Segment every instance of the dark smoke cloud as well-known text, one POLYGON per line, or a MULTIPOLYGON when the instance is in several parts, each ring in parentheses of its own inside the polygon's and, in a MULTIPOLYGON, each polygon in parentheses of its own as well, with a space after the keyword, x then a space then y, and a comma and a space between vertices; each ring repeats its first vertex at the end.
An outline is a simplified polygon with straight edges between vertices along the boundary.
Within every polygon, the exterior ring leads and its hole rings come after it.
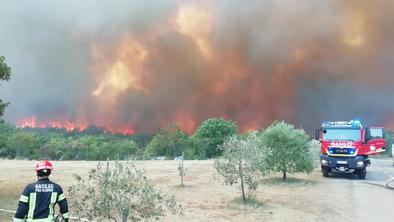
POLYGON ((69 1, 62 3, 47 1, 4 2, 0 10, 0 54, 4 55, 13 69, 12 81, 2 84, 0 95, 11 103, 6 112, 6 120, 13 121, 34 115, 43 120, 56 119, 60 117, 75 121, 82 117, 91 124, 104 125, 113 129, 132 128, 139 132, 153 131, 172 122, 179 122, 184 129, 191 131, 202 121, 212 116, 222 116, 236 120, 242 129, 266 127, 274 119, 283 119, 303 127, 310 132, 324 120, 360 118, 372 124, 394 127, 394 102, 390 101, 394 94, 393 79, 394 23, 392 13, 394 5, 391 1, 307 1, 276 0, 256 1, 157 1, 149 3, 145 1, 123 1, 115 3, 98 3, 94 1, 69 1), (92 45, 98 45, 107 58, 101 63, 114 62, 116 50, 124 35, 129 35, 146 49, 148 54, 143 66, 142 84, 150 93, 130 89, 117 96, 115 101, 106 103, 92 96, 92 92, 98 85, 90 67, 97 63, 92 56, 92 45), (211 26, 207 41, 213 56, 207 60, 192 36, 180 32, 172 24, 182 4, 205 8, 213 18, 209 24, 201 24, 211 26), (358 47, 347 45, 343 40, 345 33, 351 29, 352 16, 356 12, 362 15, 362 31, 363 43, 358 47))

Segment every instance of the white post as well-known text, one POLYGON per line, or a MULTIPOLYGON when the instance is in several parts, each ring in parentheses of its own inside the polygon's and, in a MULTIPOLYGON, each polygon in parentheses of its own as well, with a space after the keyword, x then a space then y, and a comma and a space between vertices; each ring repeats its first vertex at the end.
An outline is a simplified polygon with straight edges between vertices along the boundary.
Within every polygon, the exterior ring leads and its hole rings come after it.
POLYGON ((182 152, 181 168, 181 184, 182 188, 184 185, 183 184, 184 170, 184 152, 182 152))
POLYGON ((122 222, 127 222, 128 218, 128 213, 129 213, 127 209, 123 209, 122 212, 122 222))
POLYGON ((393 165, 394 167, 394 144, 392 144, 391 151, 392 151, 393 165))
POLYGON ((107 158, 106 172, 108 176, 109 173, 109 158, 107 158))

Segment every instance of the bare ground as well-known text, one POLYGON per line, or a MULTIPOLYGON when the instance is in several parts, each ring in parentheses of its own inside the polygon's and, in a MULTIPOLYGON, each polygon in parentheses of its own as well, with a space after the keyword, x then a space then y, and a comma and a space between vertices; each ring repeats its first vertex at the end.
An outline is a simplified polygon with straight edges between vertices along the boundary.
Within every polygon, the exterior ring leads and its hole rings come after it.
MULTIPOLYGON (((362 184, 347 178, 326 179, 321 177, 321 173, 317 170, 309 175, 298 174, 292 175, 287 183, 282 183, 280 178, 275 176, 261 180, 258 190, 254 193, 255 205, 243 205, 235 203, 240 194, 238 187, 223 186, 221 178, 214 173, 213 166, 213 161, 185 161, 185 167, 189 169, 185 181, 185 187, 181 188, 177 169, 178 161, 135 161, 137 167, 146 171, 146 175, 151 183, 163 190, 175 194, 177 200, 184 208, 184 215, 167 215, 162 221, 186 221, 190 222, 199 221, 300 221, 356 221, 357 219, 352 212, 352 206, 359 203, 352 196, 354 192, 355 183, 365 189, 383 189, 366 184, 362 184)), ((15 210, 19 196, 26 184, 36 181, 33 169, 36 161, 0 160, 0 208, 15 210)), ((90 168, 95 168, 97 162, 91 161, 63 161, 54 163, 55 170, 51 176, 52 180, 62 185, 66 191, 73 181, 72 174, 77 173, 86 177, 90 168)), ((10 221, 12 215, 0 212, 0 221, 10 221)), ((70 211, 72 215, 72 205, 70 211)))

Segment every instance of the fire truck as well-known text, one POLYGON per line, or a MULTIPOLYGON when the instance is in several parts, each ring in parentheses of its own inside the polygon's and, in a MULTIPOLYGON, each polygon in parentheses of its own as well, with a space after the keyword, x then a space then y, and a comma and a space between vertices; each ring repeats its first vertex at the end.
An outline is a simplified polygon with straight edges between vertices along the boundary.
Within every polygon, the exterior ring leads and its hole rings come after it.
POLYGON ((315 137, 321 144, 321 157, 320 157, 322 173, 324 177, 328 177, 330 173, 355 174, 361 179, 365 179, 367 172, 367 165, 371 164, 369 157, 385 151, 385 135, 383 127, 364 127, 359 120, 352 120, 350 121, 326 121, 322 123, 321 128, 316 130, 315 137))

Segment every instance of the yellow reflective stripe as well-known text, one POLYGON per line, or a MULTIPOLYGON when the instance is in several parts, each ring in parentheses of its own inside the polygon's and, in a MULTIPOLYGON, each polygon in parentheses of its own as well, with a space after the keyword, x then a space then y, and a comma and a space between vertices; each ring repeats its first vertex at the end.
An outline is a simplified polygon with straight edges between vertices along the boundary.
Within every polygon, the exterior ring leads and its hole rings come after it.
POLYGON ((64 219, 68 219, 69 217, 69 213, 68 212, 63 214, 62 215, 64 219))
POLYGON ((14 218, 13 217, 13 222, 24 222, 25 220, 24 219, 14 218))
POLYGON ((26 203, 28 203, 29 199, 29 197, 22 195, 21 196, 19 200, 20 201, 26 203))
POLYGON ((34 212, 36 204, 36 193, 30 193, 29 202, 29 208, 28 215, 28 219, 33 219, 34 212))
POLYGON ((56 202, 57 196, 57 192, 52 192, 51 196, 51 200, 49 206, 49 213, 48 218, 53 218, 54 216, 53 217, 54 211, 54 206, 56 202))
POLYGON ((60 195, 59 196, 58 202, 59 202, 65 199, 66 198, 64 194, 64 193, 60 195))

